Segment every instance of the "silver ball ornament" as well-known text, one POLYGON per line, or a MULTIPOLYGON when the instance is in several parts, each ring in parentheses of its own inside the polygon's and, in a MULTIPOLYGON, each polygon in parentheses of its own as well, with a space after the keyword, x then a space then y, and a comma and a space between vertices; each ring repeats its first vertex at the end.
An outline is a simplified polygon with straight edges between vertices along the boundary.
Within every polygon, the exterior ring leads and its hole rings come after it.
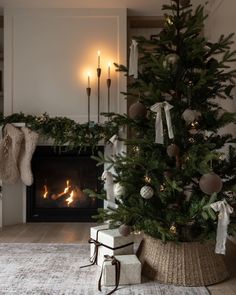
POLYGON ((208 174, 204 174, 200 179, 199 184, 200 189, 206 194, 211 195, 214 193, 218 193, 222 190, 223 184, 222 180, 219 175, 218 175, 214 173, 206 173, 208 174))
POLYGON ((177 54, 173 53, 169 54, 165 57, 165 58, 163 62, 163 67, 166 69, 168 69, 177 64, 178 60, 179 60, 179 56, 177 54))
POLYGON ((145 199, 149 199, 153 197, 154 193, 154 190, 152 189, 153 188, 147 185, 146 185, 141 188, 140 193, 141 197, 145 199))
POLYGON ((120 236, 128 236, 131 232, 131 227, 125 224, 123 224, 118 228, 120 229, 118 229, 120 234, 122 235, 120 236))

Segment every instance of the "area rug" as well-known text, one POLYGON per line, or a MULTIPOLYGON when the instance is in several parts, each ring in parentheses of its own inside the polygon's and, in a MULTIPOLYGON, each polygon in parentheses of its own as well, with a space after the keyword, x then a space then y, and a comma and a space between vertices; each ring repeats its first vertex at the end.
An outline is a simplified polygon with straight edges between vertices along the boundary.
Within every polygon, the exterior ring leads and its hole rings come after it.
MULTIPOLYGON (((112 288, 107 288, 100 292, 97 289, 97 283, 100 272, 100 268, 97 266, 81 269, 80 266, 87 264, 89 255, 89 245, 61 244, 27 244, 17 243, 5 244, 0 244, 0 294, 3 295, 68 295, 91 295, 104 294, 112 288)), ((149 282, 145 281, 140 285, 122 286, 116 291, 114 295, 210 295, 206 288, 190 288, 159 284, 155 282, 149 282)))

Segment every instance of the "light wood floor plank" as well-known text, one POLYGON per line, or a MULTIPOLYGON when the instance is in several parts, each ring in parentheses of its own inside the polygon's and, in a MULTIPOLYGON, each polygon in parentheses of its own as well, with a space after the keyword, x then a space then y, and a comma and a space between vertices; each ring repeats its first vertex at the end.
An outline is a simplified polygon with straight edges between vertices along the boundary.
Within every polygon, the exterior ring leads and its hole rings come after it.
MULTIPOLYGON (((89 237, 90 227, 95 225, 95 223, 28 223, 26 224, 21 224, 12 226, 8 226, 0 230, 0 243, 83 243, 81 244, 87 243, 89 237)), ((210 286, 208 288, 212 295, 236 295, 236 245, 231 242, 228 242, 227 249, 226 261, 228 268, 231 273, 231 278, 226 281, 216 285, 210 286)))

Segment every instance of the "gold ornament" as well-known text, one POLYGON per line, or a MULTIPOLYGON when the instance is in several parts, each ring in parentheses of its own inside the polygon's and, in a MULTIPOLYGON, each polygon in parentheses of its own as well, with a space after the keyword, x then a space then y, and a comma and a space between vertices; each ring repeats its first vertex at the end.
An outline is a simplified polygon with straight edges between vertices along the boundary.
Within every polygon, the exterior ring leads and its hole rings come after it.
POLYGON ((165 186, 164 185, 160 185, 160 192, 164 192, 165 190, 165 186))
POLYGON ((170 228, 170 232, 174 235, 176 235, 177 231, 175 224, 174 226, 173 224, 170 228))
POLYGON ((133 149, 133 150, 135 153, 139 153, 140 150, 138 146, 134 146, 133 149))
POLYGON ((170 16, 166 16, 166 23, 169 25, 173 25, 173 22, 170 16))
POLYGON ((194 120, 191 124, 191 128, 197 129, 199 126, 199 122, 195 120, 195 122, 194 120))
POLYGON ((144 180, 146 183, 150 183, 151 182, 151 178, 147 175, 144 176, 144 180))
POLYGON ((194 137, 193 139, 192 137, 188 139, 189 143, 195 143, 194 137))

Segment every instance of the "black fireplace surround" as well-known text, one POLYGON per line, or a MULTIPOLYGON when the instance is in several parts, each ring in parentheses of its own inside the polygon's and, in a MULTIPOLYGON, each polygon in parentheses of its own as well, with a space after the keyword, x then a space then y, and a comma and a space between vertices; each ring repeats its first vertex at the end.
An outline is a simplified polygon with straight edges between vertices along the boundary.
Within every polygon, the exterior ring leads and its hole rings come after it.
MULTIPOLYGON (((63 222, 67 221, 72 222, 88 222, 93 220, 92 216, 97 214, 97 209, 103 206, 103 201, 98 199, 87 196, 83 191, 85 189, 91 189, 100 193, 101 187, 99 180, 103 171, 103 166, 96 167, 97 162, 91 158, 92 152, 91 147, 79 152, 78 150, 70 150, 68 148, 63 148, 48 146, 38 146, 34 154, 32 161, 32 170, 34 178, 33 186, 27 187, 27 222, 63 222)), ((98 147, 93 153, 96 155, 98 151, 103 151, 103 147, 98 147)))

